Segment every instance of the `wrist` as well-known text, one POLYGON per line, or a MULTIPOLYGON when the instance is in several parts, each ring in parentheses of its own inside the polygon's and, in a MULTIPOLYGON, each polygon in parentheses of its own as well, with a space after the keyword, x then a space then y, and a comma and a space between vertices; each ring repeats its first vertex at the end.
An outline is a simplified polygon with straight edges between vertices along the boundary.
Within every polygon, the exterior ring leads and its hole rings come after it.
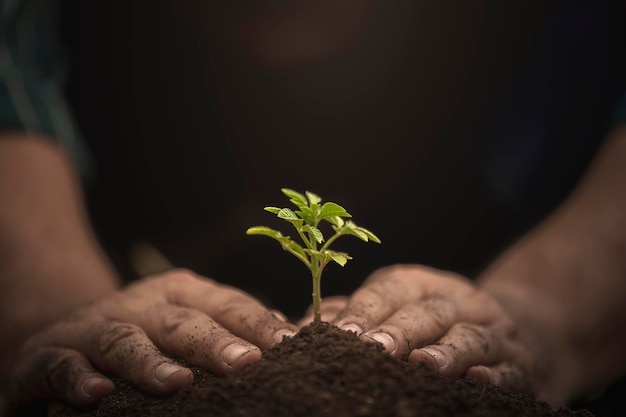
POLYGON ((91 230, 82 200, 81 190, 69 159, 63 150, 42 137, 4 133, 0 141, 0 239, 0 334, 3 366, 9 365, 18 347, 26 337, 75 308, 108 294, 117 287, 117 277, 91 230))
POLYGON ((550 294, 538 291, 520 282, 503 280, 490 276, 480 280, 479 287, 497 300, 517 326, 516 338, 529 354, 530 361, 526 365, 528 381, 537 399, 545 401, 556 407, 566 405, 576 397, 578 380, 585 375, 575 350, 567 341, 569 337, 562 328, 557 324, 565 313, 559 304, 550 294))
POLYGON ((499 300, 504 308, 520 326, 520 336, 536 359, 529 371, 538 397, 554 404, 562 405, 589 395, 621 372, 616 365, 626 344, 621 330, 625 324, 626 310, 623 305, 625 271, 616 241, 589 233, 584 233, 574 224, 562 221, 562 217, 552 219, 519 242, 496 261, 479 279, 479 286, 499 300))

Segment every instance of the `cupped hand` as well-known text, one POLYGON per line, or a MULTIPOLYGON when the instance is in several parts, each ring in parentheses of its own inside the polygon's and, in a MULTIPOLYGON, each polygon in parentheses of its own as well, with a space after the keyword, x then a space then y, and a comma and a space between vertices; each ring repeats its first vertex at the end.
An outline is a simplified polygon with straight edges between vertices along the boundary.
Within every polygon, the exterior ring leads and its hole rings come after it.
POLYGON ((241 291, 199 276, 185 270, 175 270, 164 274, 140 280, 113 295, 79 311, 32 336, 23 346, 12 373, 12 396, 15 403, 28 403, 43 399, 59 400, 77 406, 93 405, 115 389, 109 375, 124 378, 144 391, 156 394, 170 394, 192 383, 193 375, 191 370, 171 358, 176 357, 191 365, 206 368, 218 374, 225 374, 260 359, 262 350, 297 332, 297 327, 283 320, 281 316, 266 309, 260 302, 241 291))
MULTIPOLYGON (((516 324, 496 300, 464 278, 456 274, 416 265, 397 265, 380 269, 371 275, 357 291, 349 297, 330 297, 322 302, 322 318, 346 330, 356 332, 363 341, 381 343, 386 352, 394 356, 408 355, 409 361, 421 363, 443 376, 449 377, 467 375, 515 391, 531 391, 528 376, 533 355, 516 324)), ((298 324, 303 325, 311 321, 309 314, 298 324)))

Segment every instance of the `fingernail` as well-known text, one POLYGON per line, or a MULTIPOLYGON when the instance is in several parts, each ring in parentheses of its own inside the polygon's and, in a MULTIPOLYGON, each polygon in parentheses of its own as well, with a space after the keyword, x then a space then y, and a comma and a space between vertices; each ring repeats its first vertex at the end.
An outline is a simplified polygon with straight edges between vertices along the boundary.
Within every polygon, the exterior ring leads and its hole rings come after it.
POLYGON ((296 335, 296 332, 290 329, 281 329, 277 331, 276 331, 273 336, 273 340, 277 343, 279 343, 283 341, 284 337, 292 337, 296 335))
POLYGON ((364 332, 363 331, 362 328, 358 325, 354 323, 350 323, 348 324, 340 325, 339 327, 344 330, 347 331, 353 332, 359 335, 364 332))
POLYGON ((91 397, 93 391, 96 386, 100 383, 107 380, 97 377, 93 377, 85 380, 81 386, 81 390, 87 397, 91 397))
POLYGON ((441 368, 445 367, 448 363, 448 359, 439 351, 434 349, 428 348, 419 349, 432 357, 436 362, 439 368, 441 368))
POLYGON ((180 366, 169 363, 163 363, 157 367, 154 374, 156 379, 161 383, 165 383, 168 378, 174 374, 181 371, 187 371, 187 369, 180 366))
POLYGON ((396 346, 396 342, 389 334, 381 332, 366 334, 365 336, 370 338, 379 343, 383 345, 385 352, 391 353, 395 350, 396 346))
POLYGON ((228 365, 232 367, 238 360, 253 350, 248 346, 234 343, 229 345, 223 349, 221 355, 221 359, 228 365))

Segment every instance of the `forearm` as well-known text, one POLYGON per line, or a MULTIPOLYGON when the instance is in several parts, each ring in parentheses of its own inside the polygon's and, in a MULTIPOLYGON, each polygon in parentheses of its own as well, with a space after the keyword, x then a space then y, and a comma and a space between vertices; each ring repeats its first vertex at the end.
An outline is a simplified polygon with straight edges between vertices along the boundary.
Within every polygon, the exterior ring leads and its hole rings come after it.
POLYGON ((539 395, 558 401, 569 401, 586 394, 626 372, 626 363, 623 359, 623 353, 626 349, 626 338, 623 331, 626 325, 626 200, 626 127, 622 127, 611 135, 578 187, 566 202, 540 226, 510 249, 489 268, 479 280, 479 285, 499 298, 504 306, 534 333, 524 335, 533 339, 532 343, 545 349, 539 355, 551 354, 534 370, 544 391, 539 395))
POLYGON ((3 289, 0 293, 0 338, 3 342, 0 360, 0 371, 5 372, 18 346, 29 334, 61 316, 72 309, 101 297, 115 290, 118 285, 117 277, 98 244, 90 228, 81 197, 80 189, 68 158, 61 148, 41 137, 21 132, 0 132, 0 284, 3 289))

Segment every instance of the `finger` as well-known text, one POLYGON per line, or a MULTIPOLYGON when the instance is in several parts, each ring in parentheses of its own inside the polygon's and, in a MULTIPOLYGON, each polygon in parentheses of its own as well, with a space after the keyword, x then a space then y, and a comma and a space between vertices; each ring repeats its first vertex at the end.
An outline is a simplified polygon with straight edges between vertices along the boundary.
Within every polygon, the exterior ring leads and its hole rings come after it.
POLYGON ((382 344, 386 352, 398 357, 409 352, 412 348, 424 346, 440 339, 458 319, 456 303, 446 298, 431 298, 422 302, 405 305, 373 329, 362 334, 361 338, 366 341, 374 341, 382 344))
POLYGON ((88 338, 97 342, 88 348, 87 356, 97 367, 129 380, 133 384, 147 391, 159 394, 167 394, 175 392, 184 387, 191 384, 193 380, 193 374, 190 370, 179 365, 163 355, 139 326, 133 324, 114 321, 104 321, 94 326, 88 338))
MULTIPOLYGON (((348 298, 344 296, 333 296, 329 297, 326 297, 322 299, 320 308, 321 320, 326 322, 330 322, 334 320, 339 312, 347 306, 348 298)), ((313 307, 309 306, 303 318, 300 319, 297 324, 299 327, 303 327, 313 322, 314 318, 313 307)))
POLYGON ((107 320, 84 318, 58 323, 42 332, 29 342, 29 350, 34 346, 55 346, 63 345, 68 348, 81 352, 92 363, 94 367, 108 373, 124 378, 145 391, 157 394, 169 394, 177 391, 193 382, 193 374, 190 370, 179 365, 162 354, 139 326, 114 320, 107 320))
POLYGON ((281 320, 275 316, 257 300, 245 293, 234 288, 216 283, 184 270, 172 272, 162 277, 167 301, 172 304, 181 305, 202 311, 222 326, 234 334, 251 342, 262 349, 266 349, 282 341, 284 336, 294 336, 298 329, 295 325, 281 320))
POLYGON ((498 386, 510 392, 516 392, 531 393, 531 387, 523 371, 517 366, 507 362, 490 367, 480 365, 469 368, 466 373, 466 376, 498 386))
POLYGON ((429 368, 437 371, 443 376, 461 376, 471 367, 475 365, 490 365, 502 361, 503 343, 503 332, 484 326, 465 323, 458 323, 452 327, 448 333, 440 339, 438 343, 413 350, 408 357, 409 361, 422 363, 429 368))
POLYGON ((383 321, 404 304, 419 300, 424 294, 421 287, 417 282, 419 277, 411 267, 395 266, 381 269, 372 274, 360 288, 352 294, 345 309, 338 314, 333 323, 341 328, 358 334, 371 329, 383 321))
POLYGON ((160 349, 184 360, 193 365, 209 369, 218 374, 225 374, 235 369, 239 369, 250 363, 261 359, 261 352, 257 346, 232 334, 205 314, 193 309, 166 304, 162 306, 158 305, 147 311, 143 320, 139 323, 150 339, 154 341, 160 349))
POLYGON ((115 387, 112 381, 96 371, 85 357, 75 350, 56 347, 47 347, 42 349, 38 349, 25 354, 15 367, 12 375, 11 386, 13 406, 19 408, 24 404, 33 403, 40 400, 54 399, 63 401, 73 406, 80 407, 95 405, 105 396, 113 392, 115 387))

